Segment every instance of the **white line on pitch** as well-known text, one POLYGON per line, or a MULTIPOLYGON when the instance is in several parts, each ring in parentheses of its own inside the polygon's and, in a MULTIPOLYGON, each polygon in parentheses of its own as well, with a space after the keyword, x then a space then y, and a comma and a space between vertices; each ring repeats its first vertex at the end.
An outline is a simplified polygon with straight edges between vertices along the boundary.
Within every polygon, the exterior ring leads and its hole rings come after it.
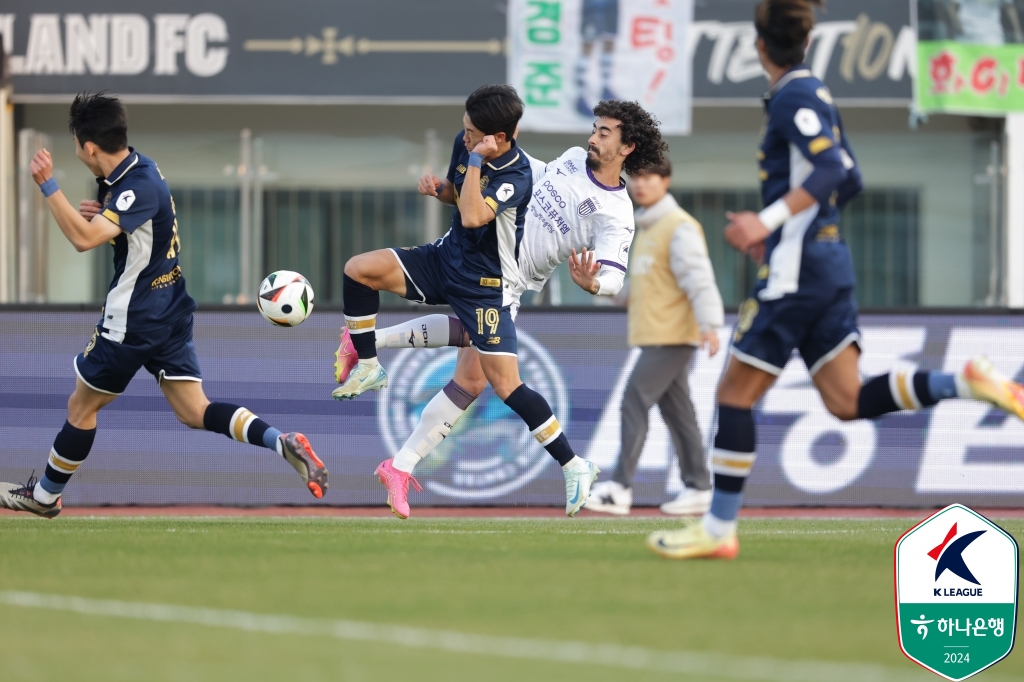
POLYGON ((905 671, 879 665, 735 656, 688 652, 669 652, 621 645, 490 636, 365 622, 260 614, 241 611, 97 599, 19 591, 0 591, 0 603, 12 606, 47 609, 90 615, 229 628, 253 632, 323 636, 343 640, 371 642, 459 653, 567 663, 587 664, 741 680, 776 682, 913 682, 932 679, 930 674, 910 669, 905 671))

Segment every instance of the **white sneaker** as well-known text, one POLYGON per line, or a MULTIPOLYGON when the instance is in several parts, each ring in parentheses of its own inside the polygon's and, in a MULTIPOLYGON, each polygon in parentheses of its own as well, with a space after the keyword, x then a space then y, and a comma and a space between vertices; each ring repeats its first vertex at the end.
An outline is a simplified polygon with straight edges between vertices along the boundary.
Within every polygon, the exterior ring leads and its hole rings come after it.
POLYGON ((615 481, 600 482, 593 487, 585 505, 587 510, 618 515, 628 515, 631 509, 632 499, 632 490, 615 481))
POLYGON ((682 492, 673 500, 660 505, 660 509, 663 513, 671 515, 701 515, 710 510, 713 494, 713 490, 702 491, 685 487, 682 492))
POLYGON ((581 459, 582 465, 578 468, 563 471, 566 482, 566 516, 571 517, 575 516, 588 500, 592 484, 596 481, 600 470, 596 465, 589 461, 581 459))
POLYGON ((337 400, 352 399, 369 390, 380 390, 388 386, 388 377, 383 367, 379 364, 371 364, 360 362, 352 369, 344 383, 332 392, 332 397, 337 400))

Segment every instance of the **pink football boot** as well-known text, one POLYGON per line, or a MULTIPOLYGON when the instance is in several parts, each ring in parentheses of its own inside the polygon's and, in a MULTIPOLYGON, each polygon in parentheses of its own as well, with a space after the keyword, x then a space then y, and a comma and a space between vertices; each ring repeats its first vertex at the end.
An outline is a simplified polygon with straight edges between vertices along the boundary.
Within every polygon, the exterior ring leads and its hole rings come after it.
POLYGON ((398 518, 405 519, 410 516, 410 509, 408 501, 408 488, 410 481, 417 492, 422 492, 422 487, 412 475, 395 469, 392 465, 393 460, 389 459, 379 464, 375 472, 379 480, 385 487, 388 493, 387 501, 393 512, 398 518))
POLYGON ((342 384, 346 381, 351 371, 358 363, 358 356, 351 339, 349 331, 347 327, 343 327, 339 337, 339 346, 335 354, 336 360, 334 365, 335 373, 335 378, 338 384, 342 384))

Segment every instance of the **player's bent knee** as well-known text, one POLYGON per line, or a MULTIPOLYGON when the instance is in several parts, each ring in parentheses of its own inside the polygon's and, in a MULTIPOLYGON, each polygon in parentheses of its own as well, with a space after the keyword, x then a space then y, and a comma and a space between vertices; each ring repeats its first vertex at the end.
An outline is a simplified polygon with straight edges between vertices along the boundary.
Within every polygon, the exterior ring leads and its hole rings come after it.
POLYGON ((859 419, 856 400, 848 401, 843 401, 839 402, 835 401, 826 401, 826 407, 831 414, 842 421, 854 421, 859 419))
POLYGON ((480 376, 478 377, 465 378, 460 377, 457 383, 463 390, 477 397, 486 389, 487 381, 485 377, 480 376))

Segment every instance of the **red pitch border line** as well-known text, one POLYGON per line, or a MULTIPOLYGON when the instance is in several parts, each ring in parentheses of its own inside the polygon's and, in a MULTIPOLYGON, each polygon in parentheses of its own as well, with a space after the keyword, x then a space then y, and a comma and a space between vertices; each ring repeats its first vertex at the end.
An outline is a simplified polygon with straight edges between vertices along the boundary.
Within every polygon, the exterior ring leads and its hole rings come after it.
MULTIPOLYGON (((304 517, 391 518, 392 514, 387 507, 275 506, 263 507, 202 506, 183 505, 179 506, 111 506, 85 507, 65 506, 60 517, 118 516, 123 517, 204 516, 227 517, 304 517)), ((908 518, 922 520, 935 512, 931 509, 895 509, 871 507, 859 508, 837 507, 773 507, 769 508, 743 508, 741 518, 832 519, 857 519, 908 518)), ((564 518, 564 510, 560 507, 422 507, 414 509, 414 517, 434 518, 564 518)), ((657 518, 670 520, 676 517, 663 514, 655 507, 634 507, 629 518, 582 511, 581 518, 598 519, 637 518, 657 518)), ((1024 519, 1024 509, 987 508, 975 510, 989 518, 1024 519)), ((0 509, 0 517, 26 515, 0 509)))

